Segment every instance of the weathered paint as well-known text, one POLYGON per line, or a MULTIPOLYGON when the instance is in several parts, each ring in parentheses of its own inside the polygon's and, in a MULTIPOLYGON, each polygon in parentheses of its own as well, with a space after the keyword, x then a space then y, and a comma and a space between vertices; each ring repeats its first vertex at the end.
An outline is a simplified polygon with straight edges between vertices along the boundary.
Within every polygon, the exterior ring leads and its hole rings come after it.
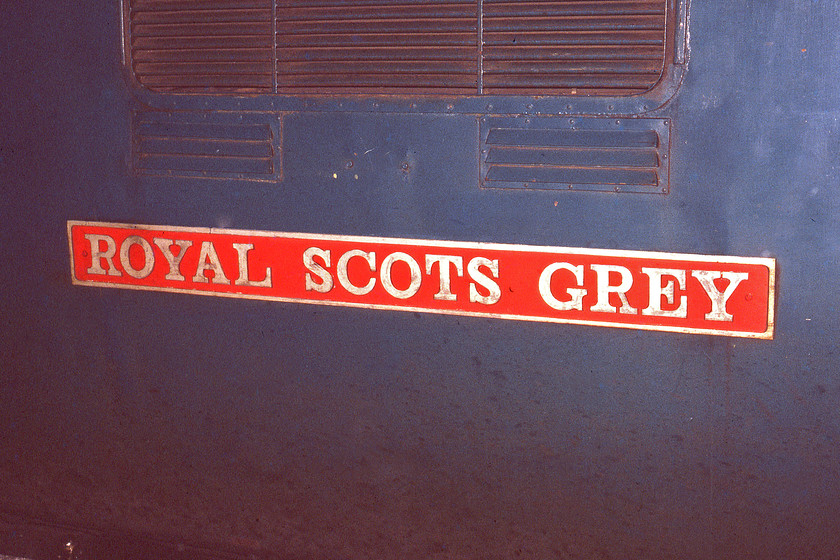
POLYGON ((145 95, 123 76, 119 2, 77 3, 32 0, 0 3, 0 51, 4 60, 0 110, 0 248, 0 554, 37 560, 63 558, 69 541, 82 558, 291 558, 297 559, 516 558, 835 558, 840 547, 840 367, 837 279, 840 275, 840 110, 840 5, 834 1, 692 2, 689 21, 692 42, 665 76, 679 76, 657 97, 394 97, 145 95), (214 297, 74 286, 69 271, 67 220, 413 239, 450 239, 519 245, 773 258, 777 266, 773 340, 761 340, 214 297), (481 188, 481 118, 583 120, 612 115, 669 120, 669 192, 660 194, 481 188), (142 172, 145 143, 132 150, 132 117, 173 110, 187 123, 246 124, 271 116, 272 163, 253 181, 236 165, 210 180, 195 173, 142 172))

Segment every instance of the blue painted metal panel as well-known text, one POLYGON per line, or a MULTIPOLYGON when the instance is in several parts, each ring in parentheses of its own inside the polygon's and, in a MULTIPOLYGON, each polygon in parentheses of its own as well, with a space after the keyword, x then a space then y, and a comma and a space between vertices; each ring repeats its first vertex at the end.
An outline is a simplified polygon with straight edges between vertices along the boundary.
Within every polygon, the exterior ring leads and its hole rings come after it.
POLYGON ((840 547, 840 396, 836 278, 840 275, 840 197, 838 193, 840 5, 825 1, 696 2, 691 6, 689 70, 675 99, 655 115, 670 118, 670 192, 661 195, 481 189, 479 175, 479 105, 468 100, 450 115, 441 100, 395 101, 385 110, 339 110, 332 99, 283 108, 283 176, 275 182, 134 176, 131 117, 138 103, 121 70, 119 5, 81 6, 35 1, 0 6, 0 52, 4 61, 0 126, 0 182, 3 192, 0 281, 0 431, 0 553, 46 557, 53 551, 81 559, 60 540, 75 538, 94 556, 146 557, 165 549, 174 557, 375 558, 696 558, 835 557, 840 547), (174 294, 73 288, 69 274, 65 223, 70 219, 195 226, 774 257, 779 265, 776 337, 765 341, 192 297, 174 294))

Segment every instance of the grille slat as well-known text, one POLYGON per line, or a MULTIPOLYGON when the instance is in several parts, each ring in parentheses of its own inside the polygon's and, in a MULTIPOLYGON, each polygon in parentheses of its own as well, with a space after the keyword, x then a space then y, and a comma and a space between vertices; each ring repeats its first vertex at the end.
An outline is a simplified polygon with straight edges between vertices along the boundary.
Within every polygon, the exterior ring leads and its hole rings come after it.
POLYGON ((179 63, 204 62, 243 62, 264 61, 271 65, 272 49, 266 49, 245 47, 233 49, 163 49, 134 53, 135 70, 141 63, 152 62, 171 62, 175 64, 179 63))
POLYGON ((486 163, 527 166, 532 165, 538 165, 562 167, 609 168, 656 168, 659 162, 656 151, 647 149, 592 149, 578 150, 568 147, 561 147, 549 150, 534 148, 507 146, 494 146, 487 151, 486 163))
POLYGON ((226 88, 236 90, 251 90, 259 88, 265 91, 271 91, 272 77, 256 74, 223 74, 215 73, 211 75, 186 75, 182 74, 176 75, 147 75, 143 77, 142 83, 166 92, 172 89, 178 89, 184 91, 194 91, 198 88, 207 88, 210 92, 217 88, 226 88))
POLYGON ((140 56, 161 51, 198 49, 207 50, 241 50, 257 48, 265 48, 268 54, 266 59, 272 61, 273 41, 270 36, 219 36, 197 37, 142 37, 134 38, 132 42, 133 49, 132 53, 135 60, 140 56))
MULTIPOLYGON (((412 74, 404 73, 388 75, 388 87, 401 87, 406 88, 414 85, 429 87, 466 87, 475 85, 475 76, 471 74, 459 75, 450 73, 446 74, 412 74)), ((296 86, 314 87, 319 86, 328 87, 332 85, 341 86, 356 85, 362 87, 378 87, 382 82, 382 74, 310 74, 294 76, 294 81, 296 86)), ((291 75, 282 75, 291 79, 291 75)))
POLYGON ((316 94, 431 93, 463 95, 636 95, 652 89, 662 76, 665 58, 666 0, 481 0, 438 0, 429 4, 418 0, 318 0, 128 0, 132 69, 139 82, 152 90, 189 93, 293 93, 316 94))
POLYGON ((548 31, 554 33, 559 33, 575 31, 607 33, 615 31, 643 30, 659 32, 659 15, 633 15, 625 17, 566 17, 558 15, 551 15, 535 17, 520 17, 514 18, 508 17, 498 18, 485 15, 483 21, 485 33, 503 32, 507 31, 516 32, 548 31))
POLYGON ((547 61, 546 60, 519 60, 517 65, 513 66, 507 61, 484 61, 485 78, 490 74, 501 72, 508 74, 547 74, 551 75, 566 74, 577 75, 583 72, 597 74, 610 74, 616 76, 640 74, 648 76, 658 76, 658 67, 655 61, 634 60, 630 59, 623 61, 547 61))
POLYGON ((557 184, 570 184, 589 185, 596 184, 619 185, 632 185, 640 187, 656 187, 658 183, 657 175, 654 171, 633 169, 587 169, 567 167, 548 168, 539 166, 502 166, 496 165, 491 168, 486 178, 490 182, 524 183, 557 184))
POLYGON ((500 145, 554 148, 580 147, 584 148, 601 147, 623 148, 646 147, 655 148, 658 144, 658 137, 655 131, 651 130, 643 131, 605 131, 549 129, 497 128, 493 128, 489 132, 486 142, 489 145, 500 145))
POLYGON ((277 26, 278 35, 299 34, 305 35, 324 34, 364 34, 374 30, 378 33, 427 33, 432 31, 436 33, 452 32, 469 33, 474 31, 475 23, 474 19, 469 17, 465 18, 455 17, 446 18, 434 17, 420 18, 386 17, 387 18, 353 19, 340 19, 316 21, 278 21, 277 26))
POLYGON ((367 21, 387 19, 405 19, 420 16, 427 18, 436 18, 440 20, 452 18, 467 18, 474 14, 476 10, 473 4, 466 4, 462 3, 445 5, 425 4, 422 10, 418 10, 416 6, 391 4, 384 14, 380 5, 361 4, 343 5, 339 11, 332 7, 322 7, 309 5, 279 10, 276 18, 278 22, 319 22, 341 20, 347 21, 356 20, 367 21))
POLYGON ((594 75, 580 76, 575 74, 569 75, 545 74, 530 74, 513 75, 507 73, 503 74, 489 74, 484 76, 484 84, 487 89, 498 87, 527 89, 534 88, 571 89, 586 88, 621 88, 642 89, 651 80, 643 75, 639 76, 615 75, 594 75))
POLYGON ((658 15, 662 13, 662 4, 658 2, 643 1, 629 2, 625 1, 621 2, 555 2, 484 2, 484 9, 485 18, 502 17, 509 18, 532 17, 538 16, 547 17, 557 17, 578 16, 595 17, 604 15, 617 16, 648 15, 658 15))
POLYGON ((468 47, 448 46, 439 46, 435 47, 421 46, 417 47, 407 46, 369 45, 365 47, 350 46, 345 48, 339 47, 327 47, 315 48, 305 47, 284 49, 282 53, 278 53, 279 62, 309 62, 313 64, 320 62, 333 62, 337 63, 350 62, 362 62, 371 60, 382 61, 388 61, 397 60, 401 62, 459 60, 468 60, 475 50, 468 47))
POLYGON ((133 25, 151 25, 195 24, 217 22, 252 22, 263 23, 270 20, 272 12, 270 9, 241 9, 235 10, 222 9, 213 11, 203 10, 184 10, 136 12, 132 20, 133 25))
POLYGON ((519 32, 506 30, 498 32, 485 32, 484 41, 484 56, 492 55, 492 47, 498 46, 519 47, 524 47, 544 45, 558 46, 571 45, 596 46, 602 45, 645 46, 658 46, 663 44, 663 37, 658 32, 645 30, 627 31, 623 30, 606 33, 584 30, 560 33, 541 31, 525 31, 519 32))
POLYGON ((597 60, 606 61, 637 60, 654 61, 658 67, 661 63, 661 48, 657 46, 641 46, 630 50, 612 45, 582 45, 548 46, 532 45, 530 46, 500 46, 485 54, 484 59, 485 68, 489 61, 516 61, 520 60, 541 61, 561 60, 566 61, 578 61, 597 60))
POLYGON ((272 0, 130 0, 130 7, 133 12, 155 12, 192 11, 205 11, 216 12, 222 10, 233 10, 266 8, 270 9, 272 6, 272 0))
POLYGON ((163 24, 144 24, 133 26, 132 31, 133 36, 140 37, 165 37, 169 36, 182 37, 209 37, 218 36, 241 37, 271 35, 271 24, 262 22, 202 22, 200 23, 163 24))
POLYGON ((339 80, 348 79, 352 80, 354 75, 376 75, 386 73, 409 74, 436 74, 440 76, 453 75, 451 76, 466 75, 474 80, 473 68, 466 64, 454 64, 450 61, 414 60, 415 61, 401 60, 384 66, 378 61, 367 61, 349 60, 347 61, 334 61, 321 63, 301 62, 290 62, 283 65, 284 71, 279 72, 280 75, 292 76, 296 75, 333 76, 339 80))
POLYGON ((183 62, 139 63, 135 66, 137 70, 147 76, 164 75, 180 75, 187 76, 196 75, 200 76, 215 73, 226 75, 261 75, 270 74, 272 66, 271 61, 249 62, 251 61, 213 62, 201 61, 197 62, 183 62))

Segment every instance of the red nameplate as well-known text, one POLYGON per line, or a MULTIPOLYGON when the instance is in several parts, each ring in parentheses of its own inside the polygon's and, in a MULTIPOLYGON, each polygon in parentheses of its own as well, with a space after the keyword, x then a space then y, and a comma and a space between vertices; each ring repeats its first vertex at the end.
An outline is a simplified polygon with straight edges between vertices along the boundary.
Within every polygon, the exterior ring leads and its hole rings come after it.
POLYGON ((443 241, 264 232, 221 229, 133 225, 69 221, 68 226, 73 284, 383 309, 758 338, 773 338, 775 261, 770 259, 443 241))

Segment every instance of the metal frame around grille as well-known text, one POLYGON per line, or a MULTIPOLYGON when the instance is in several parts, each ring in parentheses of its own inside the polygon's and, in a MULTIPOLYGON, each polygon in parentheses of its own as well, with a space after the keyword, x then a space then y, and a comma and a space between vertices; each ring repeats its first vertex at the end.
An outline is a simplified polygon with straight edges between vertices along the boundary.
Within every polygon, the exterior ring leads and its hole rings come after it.
POLYGON ((498 96, 614 97, 638 96, 656 88, 673 59, 674 25, 673 0, 525 0, 437 0, 428 3, 415 0, 356 0, 125 0, 127 65, 133 78, 143 88, 158 93, 317 96, 321 95, 498 96))

